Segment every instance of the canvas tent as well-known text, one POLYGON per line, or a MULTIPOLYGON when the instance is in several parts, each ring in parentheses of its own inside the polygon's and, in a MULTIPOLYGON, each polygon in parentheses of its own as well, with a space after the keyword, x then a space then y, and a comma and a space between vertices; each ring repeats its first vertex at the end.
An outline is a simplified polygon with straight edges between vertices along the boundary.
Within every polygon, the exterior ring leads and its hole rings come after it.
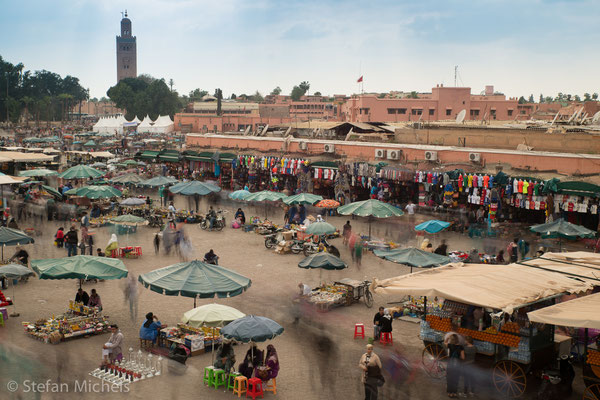
POLYGON ((138 126, 137 129, 138 133, 151 133, 151 130, 154 123, 147 114, 146 117, 141 122, 138 126))
POLYGON ((155 133, 162 134, 174 131, 174 123, 168 115, 164 116, 159 116, 152 127, 151 126, 150 131, 151 133, 155 133))
POLYGON ((560 303, 552 306, 547 307, 528 313, 529 321, 563 326, 600 329, 600 293, 596 293, 560 303))
POLYGON ((500 310, 511 313, 515 308, 563 293, 581 293, 593 288, 592 283, 580 281, 558 273, 529 267, 517 264, 502 265, 452 263, 448 265, 383 280, 374 280, 373 289, 378 294, 403 296, 407 295, 418 296, 438 297, 463 303, 500 310))
POLYGON ((537 270, 557 272, 573 278, 582 280, 600 287, 600 254, 580 251, 581 252, 551 253, 545 253, 542 257, 524 260, 518 263, 537 270))

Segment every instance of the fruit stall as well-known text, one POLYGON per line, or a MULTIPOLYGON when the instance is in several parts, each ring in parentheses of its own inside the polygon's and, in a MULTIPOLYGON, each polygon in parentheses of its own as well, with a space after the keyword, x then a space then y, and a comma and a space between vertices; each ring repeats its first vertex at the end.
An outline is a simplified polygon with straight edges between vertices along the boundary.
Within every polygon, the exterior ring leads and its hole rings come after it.
POLYGON ((563 270, 569 270, 573 273, 570 265, 560 264, 563 273, 556 272, 548 262, 542 269, 518 264, 504 265, 455 263, 444 266, 384 280, 375 280, 372 287, 375 293, 382 295, 422 296, 424 315, 420 327, 420 337, 423 341, 422 361, 425 371, 434 378, 444 378, 446 370, 447 353, 445 339, 448 332, 455 332, 463 337, 471 336, 477 349, 476 363, 481 366, 491 366, 491 377, 495 390, 504 396, 515 398, 523 396, 531 379, 555 360, 559 351, 565 348, 570 349, 570 337, 555 335, 554 326, 528 320, 528 313, 551 306, 565 294, 583 294, 594 288, 598 283, 585 279, 584 267, 577 266, 578 281, 563 270), (427 298, 443 299, 443 306, 429 308, 427 298))

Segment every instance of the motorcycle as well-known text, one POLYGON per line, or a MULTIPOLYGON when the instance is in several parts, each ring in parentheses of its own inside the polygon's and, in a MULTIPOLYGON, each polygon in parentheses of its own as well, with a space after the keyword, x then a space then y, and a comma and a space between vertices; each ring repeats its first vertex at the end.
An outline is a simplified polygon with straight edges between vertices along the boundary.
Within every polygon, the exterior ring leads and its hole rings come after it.
POLYGON ((309 255, 314 254, 319 252, 319 248, 320 244, 323 244, 326 251, 332 254, 337 257, 339 257, 340 253, 338 249, 327 241, 325 237, 321 237, 319 242, 309 241, 304 242, 304 246, 303 249, 304 255, 308 257, 309 255))
MULTIPOLYGON (((226 224, 226 220, 224 215, 224 211, 220 210, 216 213, 217 215, 213 225, 213 229, 220 231, 224 228, 226 224)), ((206 217, 205 218, 204 217, 200 223, 200 225, 201 229, 206 230, 210 228, 210 218, 206 217)))
POLYGON ((537 399, 542 400, 558 400, 570 397, 572 390, 572 383, 575 376, 575 372, 572 364, 573 362, 573 355, 564 355, 556 359, 555 365, 548 369, 542 370, 542 382, 537 393, 537 399))
POLYGON ((265 236, 265 240, 264 244, 267 249, 271 249, 276 246, 278 242, 282 240, 282 238, 280 232, 284 230, 280 228, 281 229, 278 229, 273 233, 266 235, 265 236))

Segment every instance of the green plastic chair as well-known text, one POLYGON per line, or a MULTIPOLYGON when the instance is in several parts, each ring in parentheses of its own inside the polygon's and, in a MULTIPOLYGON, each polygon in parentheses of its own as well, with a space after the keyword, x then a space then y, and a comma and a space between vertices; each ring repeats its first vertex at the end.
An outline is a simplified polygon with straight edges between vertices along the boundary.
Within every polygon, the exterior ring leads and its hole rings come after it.
POLYGON ((213 385, 215 389, 217 389, 221 386, 227 386, 227 382, 226 378, 225 371, 221 369, 215 369, 214 372, 212 384, 213 385))
POLYGON ((213 384, 215 368, 213 366, 209 366, 204 368, 203 380, 204 384, 210 386, 213 384))
POLYGON ((229 375, 227 388, 228 390, 232 390, 234 389, 235 379, 236 377, 241 376, 241 373, 237 372, 233 372, 229 375))

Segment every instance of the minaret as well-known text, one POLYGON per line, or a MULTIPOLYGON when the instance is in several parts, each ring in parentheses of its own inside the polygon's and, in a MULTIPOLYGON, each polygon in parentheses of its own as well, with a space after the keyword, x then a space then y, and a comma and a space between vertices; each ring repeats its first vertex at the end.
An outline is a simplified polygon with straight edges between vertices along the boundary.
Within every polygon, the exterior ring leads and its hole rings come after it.
POLYGON ((132 25, 131 21, 127 16, 127 12, 126 10, 121 21, 121 35, 116 37, 117 73, 117 82, 124 78, 132 77, 133 78, 137 77, 137 62, 136 37, 132 35, 132 25))

